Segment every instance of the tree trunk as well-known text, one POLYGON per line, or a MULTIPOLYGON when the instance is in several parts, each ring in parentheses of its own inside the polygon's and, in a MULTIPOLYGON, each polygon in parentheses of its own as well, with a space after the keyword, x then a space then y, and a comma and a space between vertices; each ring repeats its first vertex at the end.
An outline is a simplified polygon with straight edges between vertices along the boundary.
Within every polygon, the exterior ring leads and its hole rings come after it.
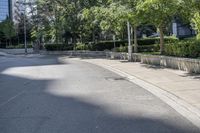
POLYGON ((162 26, 159 27, 160 37, 160 54, 164 54, 164 35, 162 26))
POLYGON ((92 38, 94 44, 95 42, 95 33, 94 28, 92 32, 92 38))
POLYGON ((8 45, 7 46, 8 43, 6 38, 6 49, 8 45))
POLYGON ((19 34, 17 34, 18 44, 19 45, 20 44, 19 39, 19 34))
POLYGON ((138 48, 137 35, 137 26, 134 26, 134 52, 137 53, 138 53, 138 48))
POLYGON ((11 38, 9 38, 9 47, 11 44, 11 38))

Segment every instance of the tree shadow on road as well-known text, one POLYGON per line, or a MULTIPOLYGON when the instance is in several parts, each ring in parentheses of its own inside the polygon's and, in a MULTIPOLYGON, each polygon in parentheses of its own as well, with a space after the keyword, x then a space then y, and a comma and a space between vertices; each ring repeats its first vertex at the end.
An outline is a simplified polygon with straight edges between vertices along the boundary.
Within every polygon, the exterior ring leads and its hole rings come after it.
MULTIPOLYGON (((0 132, 5 133, 191 133, 200 132, 195 128, 193 128, 187 125, 179 125, 179 123, 173 123, 167 122, 163 119, 160 119, 152 117, 147 118, 141 115, 130 115, 132 116, 125 115, 115 114, 104 106, 97 103, 88 102, 81 98, 81 97, 69 95, 61 95, 50 91, 51 85, 57 80, 39 80, 19 77, 10 75, 0 74, 0 132)), ((51 61, 39 61, 28 65, 29 61, 17 64, 15 66, 30 66, 49 65, 56 64, 56 58, 51 61)), ((9 65, 4 64, 5 68, 0 70, 4 70, 10 67, 14 67, 14 63, 12 63, 9 65)), ((66 90, 68 86, 66 82, 66 90)), ((57 88, 51 88, 55 90, 57 88)))

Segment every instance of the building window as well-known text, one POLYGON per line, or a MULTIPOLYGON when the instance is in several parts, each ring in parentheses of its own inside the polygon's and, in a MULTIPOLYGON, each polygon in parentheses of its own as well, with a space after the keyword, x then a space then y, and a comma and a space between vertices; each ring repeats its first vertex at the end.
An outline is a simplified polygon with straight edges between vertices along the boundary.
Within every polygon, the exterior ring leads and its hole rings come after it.
POLYGON ((2 21, 6 19, 9 15, 9 1, 7 0, 0 0, 0 21, 2 21))

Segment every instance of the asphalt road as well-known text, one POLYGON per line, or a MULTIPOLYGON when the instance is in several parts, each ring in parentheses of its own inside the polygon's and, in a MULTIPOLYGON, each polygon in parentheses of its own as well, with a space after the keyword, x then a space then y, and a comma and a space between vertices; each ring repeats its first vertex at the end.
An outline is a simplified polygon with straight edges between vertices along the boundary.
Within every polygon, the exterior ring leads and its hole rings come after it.
POLYGON ((0 56, 0 133, 198 133, 200 131, 186 119, 169 106, 153 95, 142 88, 109 71, 94 65, 79 61, 63 58, 61 60, 59 56, 7 57, 0 56))

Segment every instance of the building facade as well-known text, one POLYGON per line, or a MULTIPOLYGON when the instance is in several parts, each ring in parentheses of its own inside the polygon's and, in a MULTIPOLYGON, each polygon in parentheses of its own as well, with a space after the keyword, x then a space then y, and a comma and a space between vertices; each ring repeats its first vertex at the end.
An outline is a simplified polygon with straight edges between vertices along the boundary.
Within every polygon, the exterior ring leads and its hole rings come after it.
POLYGON ((12 19, 12 0, 0 0, 0 22, 4 20, 9 17, 10 18, 12 19))
POLYGON ((176 17, 173 21, 172 26, 172 34, 177 37, 179 38, 183 38, 192 37, 196 35, 196 31, 194 30, 190 24, 185 24, 180 20, 177 18, 176 17))

